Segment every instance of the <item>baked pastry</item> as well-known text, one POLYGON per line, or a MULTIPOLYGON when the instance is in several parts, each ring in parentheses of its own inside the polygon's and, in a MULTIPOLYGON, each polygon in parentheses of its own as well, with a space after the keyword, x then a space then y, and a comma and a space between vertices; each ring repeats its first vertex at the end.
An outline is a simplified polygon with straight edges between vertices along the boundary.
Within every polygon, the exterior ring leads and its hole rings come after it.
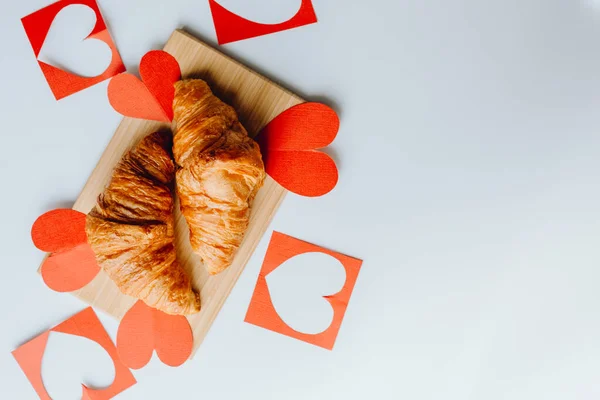
POLYGON ((145 137, 137 146, 123 156, 113 173, 112 179, 102 194, 98 197, 97 204, 87 216, 86 229, 88 240, 95 254, 97 262, 116 284, 123 293, 140 299, 150 306, 169 314, 180 315, 194 314, 200 310, 200 296, 192 289, 190 278, 177 261, 174 240, 173 198, 172 191, 175 169, 170 153, 171 143, 171 133, 155 133, 145 137))
POLYGON ((182 212, 189 226, 191 247, 200 257, 211 276, 220 272, 230 265, 248 227, 251 203, 264 181, 266 176, 259 146, 248 134, 239 121, 235 110, 214 95, 206 82, 197 79, 176 82, 173 107, 176 130, 174 136, 173 154, 176 164, 180 167, 176 173, 176 186, 182 212))

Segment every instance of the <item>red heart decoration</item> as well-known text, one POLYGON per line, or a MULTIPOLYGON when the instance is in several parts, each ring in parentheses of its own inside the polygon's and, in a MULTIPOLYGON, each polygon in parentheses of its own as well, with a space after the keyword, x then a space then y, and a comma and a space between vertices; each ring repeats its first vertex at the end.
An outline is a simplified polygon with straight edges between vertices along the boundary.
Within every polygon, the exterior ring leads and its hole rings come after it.
POLYGON ((155 349, 158 356, 163 363, 175 367, 181 365, 190 357, 193 347, 193 334, 187 318, 177 315, 169 315, 161 311, 151 308, 141 301, 137 301, 122 319, 117 332, 117 347, 120 358, 129 368, 136 369, 143 368, 150 360, 155 349))
POLYGON ((331 156, 316 150, 327 146, 332 143, 338 132, 340 123, 337 115, 334 110, 324 104, 308 102, 295 106, 281 113, 266 126, 257 136, 257 140, 261 148, 266 171, 271 177, 288 190, 300 195, 311 197, 321 196, 329 192, 336 186, 338 179, 338 170, 331 156))
POLYGON ((85 231, 86 215, 82 213, 69 209, 57 209, 45 213, 36 219, 32 227, 31 234, 34 245, 40 250, 48 252, 58 252, 72 248, 82 243, 87 243, 87 237, 85 231))
POLYGON ((85 229, 86 214, 70 209, 56 209, 48 212, 39 217, 33 224, 31 234, 35 246, 41 250, 52 253, 43 263, 41 269, 42 278, 48 287, 59 292, 68 292, 80 289, 85 286, 97 275, 100 270, 93 252, 87 241, 85 229))
POLYGON ((80 289, 93 280, 100 270, 92 249, 86 242, 72 249, 63 252, 51 254, 45 261, 41 268, 41 275, 46 285, 53 290, 60 292, 69 292, 80 289))
POLYGON ((174 85, 181 77, 180 67, 176 59, 167 52, 154 50, 147 53, 140 62, 140 72, 141 80, 131 74, 121 74, 112 79, 108 87, 108 94, 109 102, 116 111, 125 116, 156 121, 170 122, 173 118, 172 104, 175 92, 174 85))

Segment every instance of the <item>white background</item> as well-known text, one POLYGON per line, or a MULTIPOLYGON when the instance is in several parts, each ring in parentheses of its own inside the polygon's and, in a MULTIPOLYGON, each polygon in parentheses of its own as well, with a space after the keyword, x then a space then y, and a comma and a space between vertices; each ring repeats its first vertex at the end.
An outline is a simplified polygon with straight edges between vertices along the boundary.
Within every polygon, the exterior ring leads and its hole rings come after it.
MULTIPOLYGON (((435 0, 411 1, 314 0, 319 24, 223 46, 223 50, 307 98, 326 101, 341 112, 341 131, 331 150, 341 172, 339 186, 330 194, 317 200, 288 195, 270 228, 365 260, 334 350, 329 352, 242 322, 270 236, 265 235, 194 360, 174 370, 156 360, 135 374, 138 384, 117 397, 121 399, 266 399, 597 400, 600 391, 600 7, 583 0, 435 0)), ((106 102, 106 82, 58 102, 52 98, 21 26, 20 18, 49 4, 47 0, 3 1, 0 10, 1 61, 0 113, 2 117, 0 259, 0 391, 5 399, 33 399, 37 397, 9 352, 19 345, 85 307, 70 295, 50 292, 35 272, 44 255, 31 244, 29 230, 36 217, 51 208, 71 206, 121 119, 106 102)), ((173 30, 182 26, 214 45, 216 38, 207 0, 99 0, 100 7, 127 67, 135 71, 142 55, 152 48, 161 48, 173 30)), ((111 382, 104 363, 90 362, 69 376, 70 387, 58 383, 67 373, 62 359, 88 355, 68 341, 52 339, 47 360, 58 365, 43 375, 57 400, 80 381, 101 385, 111 382)), ((230 0, 224 3, 255 19, 273 22, 293 14, 300 0, 230 0)), ((118 323, 100 314, 113 338, 118 323)))

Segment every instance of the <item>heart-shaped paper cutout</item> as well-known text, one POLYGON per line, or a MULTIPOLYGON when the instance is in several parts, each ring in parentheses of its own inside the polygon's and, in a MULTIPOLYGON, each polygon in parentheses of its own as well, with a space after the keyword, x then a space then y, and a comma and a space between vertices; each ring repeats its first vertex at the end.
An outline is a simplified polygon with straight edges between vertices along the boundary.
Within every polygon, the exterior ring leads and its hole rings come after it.
MULTIPOLYGON (((360 269, 363 261, 300 240, 278 232, 273 232, 256 284, 245 318, 245 322, 309 343, 331 350, 334 345, 360 269), (319 293, 314 297, 318 300, 322 299, 327 301, 333 310, 333 319, 325 331, 314 334, 309 334, 297 331, 288 325, 277 312, 274 305, 271 292, 275 287, 267 283, 267 278, 287 261, 306 253, 322 253, 339 261, 345 270, 345 281, 341 290, 319 299, 319 293)), ((322 292, 330 291, 335 285, 328 286, 322 292)), ((303 262, 301 266, 307 266, 303 262)))
POLYGON ((87 241, 85 229, 86 214, 70 209, 56 209, 48 212, 39 217, 33 224, 31 234, 35 246, 41 250, 52 253, 43 263, 41 269, 42 278, 48 287, 59 292, 68 292, 80 289, 93 280, 100 270, 93 252, 87 241))
POLYGON ((297 331, 307 334, 318 334, 328 329, 333 319, 334 311, 330 303, 327 299, 336 294, 342 289, 346 281, 346 275, 344 267, 339 260, 327 254, 319 252, 308 252, 293 257, 285 261, 277 268, 265 277, 273 305, 279 316, 288 326, 297 331))
POLYGON ((149 51, 142 59, 140 63, 140 72, 141 80, 130 74, 122 74, 112 79, 108 87, 108 94, 109 102, 116 111, 125 116, 142 119, 169 122, 173 119, 172 105, 175 92, 174 84, 181 78, 180 68, 176 59, 168 53, 161 51, 149 51))
POLYGON ((46 285, 53 290, 59 292, 70 292, 80 289, 84 287, 93 280, 100 270, 93 251, 89 245, 85 243, 74 248, 63 252, 51 254, 44 262, 41 267, 41 275, 46 285))
POLYGON ((121 359, 129 368, 136 369, 144 367, 150 360, 155 349, 160 360, 167 365, 174 367, 181 365, 190 357, 193 347, 193 333, 186 317, 178 315, 170 315, 150 307, 141 301, 137 301, 131 309, 127 311, 119 326, 117 336, 117 348, 121 359))
POLYGON ((328 106, 318 103, 304 103, 293 107, 281 113, 262 130, 257 137, 262 153, 266 171, 277 182, 290 191, 304 196, 313 197, 324 195, 334 188, 338 180, 338 170, 331 156, 316 150, 327 146, 332 143, 338 132, 340 123, 337 114, 328 106))
POLYGON ((95 12, 88 6, 80 4, 73 4, 62 9, 56 16, 44 41, 38 60, 80 76, 95 77, 100 75, 109 67, 112 57, 112 52, 107 43, 101 40, 89 37, 97 23, 95 12))

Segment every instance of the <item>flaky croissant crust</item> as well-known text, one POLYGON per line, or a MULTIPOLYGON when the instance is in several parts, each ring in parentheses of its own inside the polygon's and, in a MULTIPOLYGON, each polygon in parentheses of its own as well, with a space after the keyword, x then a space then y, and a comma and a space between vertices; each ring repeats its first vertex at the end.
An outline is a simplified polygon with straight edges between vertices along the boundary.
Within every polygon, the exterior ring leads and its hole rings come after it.
POLYGON ((176 164, 180 167, 176 174, 176 186, 182 212, 189 226, 191 247, 201 258, 210 274, 220 273, 230 265, 242 241, 249 223, 251 203, 264 182, 266 176, 259 146, 248 134, 239 121, 234 109, 214 96, 207 83, 198 79, 177 82, 173 106, 175 122, 177 126, 174 137, 173 152, 176 164))
POLYGON ((200 310, 200 296, 192 289, 190 279, 177 260, 174 244, 173 198, 172 191, 175 169, 170 153, 171 137, 170 133, 154 133, 146 137, 135 147, 124 156, 114 171, 110 183, 98 199, 97 204, 87 217, 86 230, 89 242, 96 256, 97 261, 123 293, 140 299, 150 306, 169 314, 182 315, 193 314, 200 310))

